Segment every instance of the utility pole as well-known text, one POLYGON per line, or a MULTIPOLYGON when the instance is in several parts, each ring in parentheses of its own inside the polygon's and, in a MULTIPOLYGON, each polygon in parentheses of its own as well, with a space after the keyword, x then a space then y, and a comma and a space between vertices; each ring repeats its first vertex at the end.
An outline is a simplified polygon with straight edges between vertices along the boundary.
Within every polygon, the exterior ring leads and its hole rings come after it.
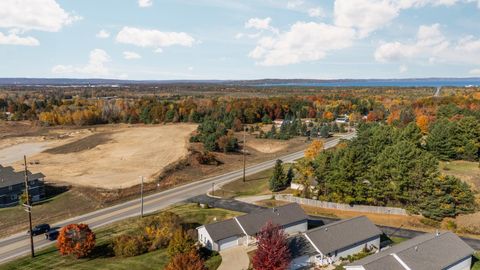
POLYGON ((212 196, 216 196, 214 194, 214 184, 216 184, 212 182, 212 196))
POLYGON ((245 124, 244 128, 243 139, 243 181, 245 184, 246 180, 246 175, 245 177, 246 171, 246 128, 247 128, 245 124))
POLYGON ((145 217, 144 216, 144 199, 143 195, 144 185, 144 178, 145 177, 141 176, 141 218, 145 217))
POLYGON ((26 201, 26 203, 22 205, 25 207, 25 211, 28 213, 29 223, 29 228, 31 252, 31 257, 33 258, 35 257, 34 248, 33 236, 32 229, 32 221, 31 212, 32 208, 30 199, 28 181, 27 164, 26 157, 24 154, 24 174, 26 201))

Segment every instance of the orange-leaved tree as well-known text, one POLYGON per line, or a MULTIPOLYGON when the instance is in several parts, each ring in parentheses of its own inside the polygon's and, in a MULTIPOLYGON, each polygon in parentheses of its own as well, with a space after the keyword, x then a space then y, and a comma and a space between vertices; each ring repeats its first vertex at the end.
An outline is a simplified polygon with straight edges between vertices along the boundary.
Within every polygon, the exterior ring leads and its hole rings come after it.
POLYGON ((322 141, 320 140, 314 140, 305 151, 305 158, 313 160, 323 149, 324 145, 322 141))
POLYGON ((416 123, 418 127, 419 127, 422 132, 422 133, 426 134, 428 132, 429 124, 429 118, 426 116, 422 114, 423 115, 418 115, 416 118, 416 123))
POLYGON ((73 255, 78 258, 87 257, 85 256, 89 255, 95 246, 95 235, 86 224, 69 224, 61 229, 57 241, 57 245, 59 252, 63 255, 73 255))
POLYGON ((165 270, 207 270, 203 260, 201 259, 196 250, 193 250, 187 253, 180 253, 174 256, 166 267, 165 270))

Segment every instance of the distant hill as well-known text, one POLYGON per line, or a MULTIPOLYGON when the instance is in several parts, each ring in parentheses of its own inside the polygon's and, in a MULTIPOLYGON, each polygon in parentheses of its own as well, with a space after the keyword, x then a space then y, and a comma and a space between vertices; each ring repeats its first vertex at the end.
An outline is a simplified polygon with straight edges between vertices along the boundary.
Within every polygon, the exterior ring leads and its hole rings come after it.
POLYGON ((107 86, 120 85, 136 85, 147 84, 151 85, 174 84, 210 84, 227 85, 250 86, 323 86, 329 87, 356 86, 396 86, 400 87, 413 86, 427 87, 440 86, 480 86, 480 78, 471 77, 473 78, 422 78, 400 79, 338 79, 326 80, 304 79, 271 79, 249 80, 127 80, 105 79, 85 79, 63 78, 0 78, 0 85, 37 86, 44 86, 48 85, 55 86, 96 86, 103 85, 107 86))

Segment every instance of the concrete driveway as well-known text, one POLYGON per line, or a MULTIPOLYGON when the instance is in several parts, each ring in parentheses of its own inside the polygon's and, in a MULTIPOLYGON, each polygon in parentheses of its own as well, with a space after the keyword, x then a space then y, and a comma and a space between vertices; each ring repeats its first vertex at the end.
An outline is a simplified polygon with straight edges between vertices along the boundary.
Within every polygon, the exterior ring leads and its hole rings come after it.
POLYGON ((217 270, 247 270, 249 266, 249 259, 247 253, 247 248, 242 246, 238 246, 240 247, 235 247, 229 248, 223 251, 219 251, 222 258, 222 260, 221 264, 217 270))

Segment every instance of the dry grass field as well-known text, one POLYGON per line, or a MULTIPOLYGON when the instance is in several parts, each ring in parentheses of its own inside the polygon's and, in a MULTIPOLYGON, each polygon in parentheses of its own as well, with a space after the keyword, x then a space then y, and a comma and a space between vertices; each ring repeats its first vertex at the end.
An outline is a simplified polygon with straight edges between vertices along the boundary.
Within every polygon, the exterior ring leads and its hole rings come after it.
POLYGON ((188 152, 188 137, 197 125, 179 124, 177 125, 159 125, 153 126, 137 125, 133 126, 123 125, 111 125, 80 129, 66 130, 51 130, 48 136, 17 137, 5 138, 8 142, 0 143, 0 157, 5 157, 16 161, 12 165, 18 169, 22 168, 21 158, 23 154, 28 154, 28 160, 34 163, 28 166, 31 171, 44 173, 47 177, 47 181, 99 188, 110 189, 126 188, 138 184, 140 175, 146 176, 146 181, 154 179, 165 167, 185 157, 188 152))

